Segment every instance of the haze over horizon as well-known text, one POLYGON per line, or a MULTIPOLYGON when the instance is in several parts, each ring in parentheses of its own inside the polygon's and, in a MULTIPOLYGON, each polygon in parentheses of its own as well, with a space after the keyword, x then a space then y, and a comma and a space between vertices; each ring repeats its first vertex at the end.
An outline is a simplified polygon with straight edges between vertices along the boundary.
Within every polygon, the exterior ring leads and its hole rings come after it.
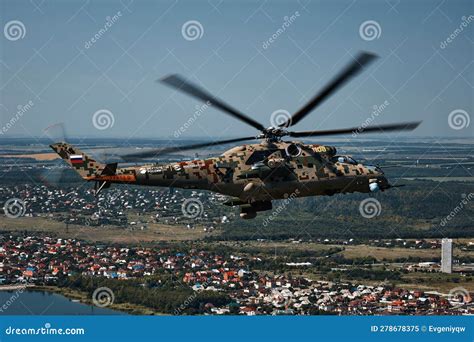
MULTIPOLYGON (((386 134, 391 140, 400 137, 474 137, 472 126, 474 73, 473 62, 473 3, 469 0, 452 2, 415 2, 403 0, 398 3, 363 1, 343 1, 319 3, 311 1, 264 3, 243 2, 105 1, 98 3, 80 1, 35 3, 23 1, 1 1, 0 22, 3 28, 0 56, 0 113, 2 132, 1 137, 42 137, 47 126, 64 121, 69 135, 74 137, 203 139, 256 135, 256 130, 198 101, 156 82, 164 76, 177 72, 266 126, 270 126, 272 113, 283 110, 292 113, 299 109, 346 65, 360 50, 376 53, 380 58, 293 128, 297 130, 330 129, 422 120, 422 125, 414 132, 386 134), (454 114, 464 120, 457 128, 451 120, 454 114), (31 106, 18 116, 18 108, 31 102, 31 106), (6 29, 16 23, 21 35, 6 29), (374 106, 384 109, 374 114, 374 106), (109 120, 99 123, 98 116, 109 120)), ((371 135, 356 138, 382 138, 386 135, 371 135)))

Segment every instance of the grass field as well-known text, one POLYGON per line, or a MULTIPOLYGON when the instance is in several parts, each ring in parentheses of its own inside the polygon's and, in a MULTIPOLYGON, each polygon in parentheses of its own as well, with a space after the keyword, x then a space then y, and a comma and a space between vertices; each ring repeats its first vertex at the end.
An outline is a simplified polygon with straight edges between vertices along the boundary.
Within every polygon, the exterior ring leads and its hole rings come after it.
MULTIPOLYGON (((416 257, 425 258, 440 258, 441 254, 441 250, 439 248, 435 249, 421 249, 399 248, 387 248, 362 245, 357 245, 353 246, 346 246, 344 252, 342 252, 343 256, 347 258, 360 258, 370 256, 375 258, 380 261, 384 259, 388 261, 403 258, 416 257)), ((467 256, 474 257, 474 251, 466 252, 467 251, 462 251, 458 248, 454 248, 453 253, 454 258, 461 256, 467 256)))
POLYGON ((401 281, 397 282, 397 286, 408 289, 418 289, 427 291, 434 290, 447 294, 451 289, 458 287, 462 287, 471 292, 474 292, 474 281, 468 278, 459 276, 459 274, 427 273, 411 273, 403 275, 403 276, 401 281), (455 282, 456 279, 459 279, 459 282, 455 282))
POLYGON ((179 226, 152 223, 148 224, 148 228, 144 230, 137 229, 133 230, 120 227, 110 226, 95 227, 74 225, 70 224, 67 229, 65 223, 46 218, 38 217, 29 217, 11 218, 3 217, 0 223, 0 231, 27 231, 28 233, 41 232, 64 238, 74 238, 94 242, 105 242, 109 243, 134 244, 149 243, 161 241, 174 241, 197 240, 213 234, 204 232, 202 227, 196 227, 196 229, 186 229, 185 227, 179 226))
POLYGON ((263 253, 268 253, 281 255, 288 251, 310 251, 319 252, 324 250, 328 250, 333 247, 341 247, 336 245, 329 245, 313 242, 296 243, 289 241, 272 241, 269 240, 265 241, 222 241, 216 242, 229 247, 238 249, 244 247, 251 248, 255 248, 259 250, 263 253))
MULTIPOLYGON (((384 260, 391 261, 402 258, 417 257, 424 259, 440 258, 441 252, 440 248, 432 249, 423 249, 401 248, 395 247, 391 248, 377 247, 363 244, 361 245, 344 245, 344 251, 337 253, 348 259, 363 258, 368 256, 376 258, 380 263, 384 260)), ((310 251, 319 252, 324 250, 328 250, 332 248, 341 248, 341 245, 317 243, 315 242, 305 242, 297 243, 286 241, 223 241, 217 242, 231 248, 235 248, 250 247, 255 248, 265 254, 285 255, 286 252, 295 251, 310 251)), ((461 256, 474 258, 474 251, 462 251, 458 248, 454 248, 453 253, 454 259, 461 256)), ((474 239, 459 239, 459 243, 466 243, 474 239)), ((458 240, 454 240, 453 242, 455 245, 458 240)))

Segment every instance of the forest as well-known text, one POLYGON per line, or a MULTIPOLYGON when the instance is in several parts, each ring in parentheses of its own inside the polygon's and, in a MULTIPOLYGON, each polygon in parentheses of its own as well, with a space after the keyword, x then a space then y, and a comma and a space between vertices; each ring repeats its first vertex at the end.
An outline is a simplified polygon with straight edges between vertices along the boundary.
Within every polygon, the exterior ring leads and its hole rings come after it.
MULTIPOLYGON (((263 221, 267 213, 260 213, 255 220, 235 220, 224 226, 221 236, 207 238, 211 240, 233 240, 266 239, 278 240, 291 239, 313 240, 329 238, 334 239, 397 238, 439 238, 448 236, 453 238, 470 237, 474 236, 474 226, 472 220, 474 216, 474 203, 468 200, 466 205, 460 205, 474 190, 473 184, 469 182, 440 182, 425 180, 404 181, 406 186, 374 194, 337 194, 333 196, 309 197, 292 200, 279 215, 275 215, 270 224, 264 226, 263 221), (359 210, 361 202, 368 197, 374 197, 381 205, 377 216, 370 218, 363 217, 359 210), (450 213, 457 213, 446 223, 442 224, 450 213)), ((279 206, 282 201, 273 201, 273 210, 279 206)))

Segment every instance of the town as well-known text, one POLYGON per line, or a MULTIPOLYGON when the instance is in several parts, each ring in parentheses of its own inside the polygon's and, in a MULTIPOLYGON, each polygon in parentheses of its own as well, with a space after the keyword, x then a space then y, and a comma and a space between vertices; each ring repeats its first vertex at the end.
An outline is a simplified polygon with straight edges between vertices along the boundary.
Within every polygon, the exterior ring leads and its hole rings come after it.
MULTIPOLYGON (((3 235, 0 239, 0 285, 58 285, 65 279, 76 276, 98 278, 121 283, 136 279, 145 285, 147 278, 158 275, 172 277, 176 286, 191 289, 195 292, 213 292, 226 294, 231 301, 220 307, 207 302, 203 307, 202 314, 283 315, 330 314, 345 315, 401 314, 422 315, 457 315, 474 314, 474 307, 469 293, 460 291, 448 294, 442 294, 435 291, 407 290, 390 285, 383 281, 377 284, 313 280, 296 272, 277 273, 262 271, 260 266, 267 261, 260 257, 206 251, 192 248, 181 250, 171 246, 153 248, 97 245, 74 239, 64 239, 45 236, 3 235)), ((173 314, 186 314, 186 302, 173 309, 173 314)), ((296 268, 306 265, 289 262, 285 267, 296 268)), ((160 287, 159 282, 153 286, 160 287)))
POLYGON ((183 213, 182 203, 185 198, 183 192, 178 192, 168 189, 147 189, 131 187, 119 187, 103 192, 96 196, 88 186, 78 187, 56 188, 45 185, 35 185, 26 184, 15 186, 11 185, 0 187, 0 200, 5 201, 11 198, 20 198, 25 209, 21 216, 30 217, 42 217, 62 222, 66 225, 71 224, 86 226, 95 226, 112 225, 117 227, 128 228, 146 229, 149 222, 162 223, 172 225, 183 224, 193 229, 198 223, 209 231, 214 229, 217 224, 228 221, 232 212, 219 203, 224 201, 220 194, 189 191, 189 197, 194 199, 199 206, 196 211, 189 214, 183 213), (135 219, 130 219, 130 213, 134 213, 135 219), (153 215, 148 214, 153 211, 153 215))

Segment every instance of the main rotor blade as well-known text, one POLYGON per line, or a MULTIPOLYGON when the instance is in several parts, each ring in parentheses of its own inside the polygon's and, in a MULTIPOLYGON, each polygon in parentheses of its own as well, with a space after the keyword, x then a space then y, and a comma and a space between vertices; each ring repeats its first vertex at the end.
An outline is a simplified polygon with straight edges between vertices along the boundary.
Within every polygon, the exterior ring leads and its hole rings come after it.
POLYGON ((205 90, 187 81, 178 75, 171 75, 161 79, 161 82, 184 92, 192 96, 202 100, 209 103, 214 106, 215 106, 230 115, 244 122, 261 131, 265 129, 263 125, 251 118, 238 111, 212 95, 205 90))
POLYGON ((146 158, 150 158, 175 152, 178 152, 190 150, 198 148, 214 146, 243 141, 257 139, 253 136, 251 137, 247 137, 224 140, 188 145, 169 147, 158 149, 152 149, 140 152, 132 153, 119 156, 124 160, 127 161, 133 161, 146 158))
POLYGON ((289 132, 288 136, 295 137, 302 137, 323 136, 330 135, 353 134, 361 134, 379 132, 410 131, 418 127, 421 121, 417 122, 411 122, 394 124, 390 124, 368 127, 363 128, 361 127, 348 128, 344 129, 324 130, 311 131, 295 132, 289 132))
POLYGON ((281 127, 288 127, 296 124, 336 91, 343 85, 360 72, 364 67, 377 58, 377 55, 366 52, 360 52, 356 58, 349 64, 331 81, 303 107, 284 123, 278 125, 281 127))

